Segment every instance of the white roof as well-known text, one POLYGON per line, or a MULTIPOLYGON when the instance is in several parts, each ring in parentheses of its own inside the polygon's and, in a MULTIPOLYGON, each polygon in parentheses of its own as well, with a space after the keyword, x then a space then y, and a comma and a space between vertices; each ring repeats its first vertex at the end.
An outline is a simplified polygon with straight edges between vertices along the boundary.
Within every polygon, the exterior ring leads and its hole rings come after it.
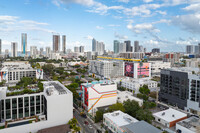
POLYGON ((124 91, 118 91, 120 90, 117 91, 118 95, 118 101, 122 102, 123 104, 123 102, 128 100, 128 99, 143 103, 143 100, 133 96, 132 94, 134 94, 132 92, 124 91))
POLYGON ((119 126, 129 125, 127 124, 138 122, 138 120, 127 114, 122 112, 123 111, 115 111, 111 113, 108 113, 104 114, 104 118, 107 118, 118 126, 121 127, 119 126))
POLYGON ((184 113, 174 109, 170 108, 169 109, 155 113, 152 115, 159 118, 168 122, 171 122, 182 118, 187 116, 188 115, 184 113))

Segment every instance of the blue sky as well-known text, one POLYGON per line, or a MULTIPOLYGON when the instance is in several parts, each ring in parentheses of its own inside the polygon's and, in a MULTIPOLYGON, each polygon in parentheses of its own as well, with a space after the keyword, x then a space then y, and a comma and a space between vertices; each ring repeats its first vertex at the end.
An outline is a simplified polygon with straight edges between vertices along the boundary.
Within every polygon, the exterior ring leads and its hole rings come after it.
POLYGON ((113 50, 113 40, 119 40, 123 42, 125 40, 132 40, 132 46, 135 40, 140 41, 140 44, 147 48, 148 51, 155 47, 160 47, 162 52, 181 51, 185 51, 185 46, 191 44, 197 45, 200 39, 199 35, 200 33, 200 0, 100 0, 24 0, 19 0, 15 1, 11 0, 1 0, 0 5, 0 38, 2 39, 3 49, 10 49, 11 42, 18 42, 19 51, 21 48, 21 33, 26 32, 28 35, 28 49, 32 46, 44 47, 48 46, 52 47, 52 34, 67 35, 67 48, 73 49, 74 46, 84 45, 86 50, 91 50, 91 40, 94 36, 96 40, 104 42, 107 50, 113 50))

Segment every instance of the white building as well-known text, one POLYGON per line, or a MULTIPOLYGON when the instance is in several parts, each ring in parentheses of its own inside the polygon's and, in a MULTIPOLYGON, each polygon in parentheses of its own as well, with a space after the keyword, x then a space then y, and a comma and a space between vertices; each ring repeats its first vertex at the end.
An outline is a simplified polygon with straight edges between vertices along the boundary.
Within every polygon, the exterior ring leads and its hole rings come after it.
POLYGON ((87 110, 88 113, 92 113, 93 114, 97 111, 99 107, 103 107, 111 105, 116 103, 117 101, 117 85, 111 81, 109 80, 104 80, 102 81, 94 81, 91 83, 87 83, 81 84, 82 96, 82 105, 85 110, 87 110))
POLYGON ((186 67, 198 68, 200 64, 200 59, 198 58, 194 58, 192 59, 186 59, 186 67))
POLYGON ((151 62, 151 75, 154 76, 160 76, 161 69, 164 69, 171 68, 171 62, 156 61, 149 61, 150 64, 151 62))
POLYGON ((166 127, 172 127, 176 125, 176 123, 187 118, 187 114, 184 113, 174 109, 170 108, 169 109, 155 113, 152 115, 155 117, 155 121, 161 124, 166 127))
POLYGON ((133 90, 135 94, 139 93, 139 88, 143 86, 143 85, 147 85, 151 92, 152 91, 156 91, 158 86, 158 83, 155 81, 153 81, 149 78, 144 78, 138 79, 128 78, 126 79, 122 79, 121 82, 121 86, 126 88, 130 90, 133 90))
POLYGON ((18 56, 17 53, 18 49, 18 45, 17 42, 11 42, 11 56, 13 57, 17 57, 18 56))
POLYGON ((188 96, 187 103, 187 107, 185 107, 185 111, 186 110, 194 114, 199 115, 200 115, 200 106, 199 102, 200 104, 199 99, 200 94, 199 92, 200 80, 199 75, 193 74, 188 74, 189 83, 188 96))
POLYGON ((177 124, 176 122, 176 131, 180 133, 199 133, 200 131, 200 119, 196 117, 192 116, 193 117, 188 118, 178 122, 177 124))
POLYGON ((95 77, 102 78, 109 78, 117 76, 123 76, 124 74, 124 62, 115 61, 111 61, 101 60, 102 61, 94 60, 90 60, 89 63, 89 70, 88 68, 89 75, 93 75, 94 73, 95 77))
POLYGON ((133 97, 133 93, 128 91, 119 91, 118 89, 117 94, 117 100, 119 103, 123 103, 123 102, 128 100, 128 99, 132 101, 132 100, 136 101, 139 105, 140 106, 144 105, 143 104, 143 100, 138 98, 134 96, 133 97))
POLYGON ((125 132, 122 128, 123 126, 128 125, 132 123, 134 123, 138 122, 138 120, 127 114, 120 111, 115 111, 111 113, 105 113, 103 116, 103 123, 106 127, 107 128, 112 132, 115 133, 121 133, 125 132))
POLYGON ((30 46, 30 55, 32 58, 36 58, 36 57, 38 53, 37 46, 30 46))
POLYGON ((10 62, 5 62, 2 64, 2 68, 0 70, 0 83, 2 80, 6 80, 6 84, 7 82, 10 86, 14 85, 21 80, 22 77, 29 77, 39 79, 43 79, 43 70, 41 69, 36 69, 32 68, 28 62, 26 61, 12 61, 10 62))
POLYGON ((44 81, 43 84, 44 89, 43 92, 36 93, 30 94, 19 95, 11 96, 7 96, 7 88, 5 87, 0 88, 0 99, 1 105, 0 103, 1 110, 0 121, 1 121, 0 125, 3 126, 5 123, 5 121, 9 121, 7 123, 9 128, 0 129, 0 133, 14 133, 12 132, 20 133, 37 132, 37 131, 42 129, 51 127, 61 125, 68 123, 69 120, 73 118, 73 96, 71 92, 63 85, 60 82, 56 81, 44 81), (29 121, 34 121, 36 122, 29 123, 29 121), (38 118, 41 121, 37 121, 38 118))

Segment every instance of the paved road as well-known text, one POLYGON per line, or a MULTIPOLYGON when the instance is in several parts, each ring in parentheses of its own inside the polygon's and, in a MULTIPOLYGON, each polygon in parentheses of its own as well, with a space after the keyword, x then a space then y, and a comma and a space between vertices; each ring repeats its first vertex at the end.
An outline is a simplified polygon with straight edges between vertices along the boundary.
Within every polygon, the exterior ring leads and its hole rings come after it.
POLYGON ((74 114, 74 116, 77 120, 81 128, 81 131, 84 133, 95 133, 96 131, 96 130, 93 125, 94 124, 90 123, 90 121, 88 119, 81 116, 80 117, 80 112, 79 111, 75 109, 74 114), (89 124, 88 125, 86 125, 85 126, 84 121, 87 121, 89 124), (90 128, 87 126, 90 124, 91 126, 92 124, 92 128, 90 128))

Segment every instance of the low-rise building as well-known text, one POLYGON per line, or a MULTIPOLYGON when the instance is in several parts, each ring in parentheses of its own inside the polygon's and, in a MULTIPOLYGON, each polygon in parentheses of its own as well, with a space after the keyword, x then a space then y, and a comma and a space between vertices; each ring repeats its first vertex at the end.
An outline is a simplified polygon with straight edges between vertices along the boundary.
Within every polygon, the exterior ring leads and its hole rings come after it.
POLYGON ((105 128, 109 130, 109 132, 114 133, 161 133, 162 131, 155 127, 144 121, 139 121, 131 116, 127 114, 122 112, 123 111, 115 111, 111 113, 105 113, 103 116, 103 123, 105 127, 105 128))
POLYGON ((103 116, 103 123, 107 129, 109 129, 111 132, 116 133, 122 133, 125 131, 120 127, 131 124, 132 123, 138 122, 138 120, 127 114, 122 112, 123 111, 114 111, 116 112, 109 113, 105 113, 103 116))
POLYGON ((151 62, 151 75, 154 76, 160 76, 161 69, 164 69, 171 68, 171 62, 156 61, 149 61, 150 64, 151 62))
POLYGON ((126 133, 160 133, 164 132, 162 131, 148 123, 142 120, 143 121, 137 121, 139 122, 132 123, 128 125, 126 125, 122 127, 121 127, 125 132, 126 133))
POLYGON ((89 70, 88 68, 89 75, 95 75, 95 77, 102 78, 108 78, 116 76, 123 76, 124 74, 124 62, 120 61, 121 62, 117 61, 113 61, 99 60, 101 61, 95 60, 90 60, 89 63, 89 68, 88 66, 89 70))
POLYGON ((119 91, 118 89, 117 94, 117 100, 119 103, 123 103, 123 102, 128 100, 128 99, 132 101, 132 100, 136 101, 139 105, 140 106, 144 105, 143 104, 143 100, 138 98, 134 96, 133 97, 133 93, 128 91, 119 91))
POLYGON ((43 79, 43 70, 41 69, 36 69, 32 68, 30 64, 27 62, 23 62, 19 61, 21 62, 15 61, 17 62, 4 62, 2 66, 2 68, 0 68, 0 82, 4 80, 5 80, 8 85, 11 86, 15 85, 17 83, 22 79, 20 78, 27 77, 39 79, 43 79))
POLYGON ((177 133, 199 133, 200 131, 200 119, 196 117, 192 116, 192 117, 185 119, 176 123, 176 129, 177 133))
POLYGON ((184 113, 174 109, 170 108, 169 109, 155 113, 153 115, 155 119, 155 121, 161 124, 166 127, 172 127, 176 125, 176 123, 187 118, 187 114, 184 113))
POLYGON ((44 90, 42 91, 37 92, 35 89, 31 89, 32 94, 25 93, 25 94, 8 95, 9 91, 8 91, 7 87, 1 87, 0 90, 0 126, 2 126, 7 125, 9 128, 0 129, 0 133, 7 133, 20 132, 18 133, 36 132, 42 129, 56 126, 66 124, 69 120, 73 118, 73 97, 72 92, 67 89, 64 85, 57 81, 45 81, 44 80, 43 85, 44 90), (30 121, 35 121, 31 123, 30 122, 30 121))
POLYGON ((150 78, 146 78, 136 79, 131 78, 129 79, 125 79, 121 80, 121 86, 133 91, 134 91, 135 94, 139 93, 139 88, 143 86, 143 85, 147 85, 151 92, 152 91, 157 91, 157 89, 158 83, 156 81, 152 81, 150 78))
POLYGON ((88 113, 92 113, 94 116, 94 114, 98 109, 99 107, 103 107, 111 105, 116 103, 117 101, 117 85, 113 82, 109 80, 102 80, 98 81, 94 81, 91 83, 85 83, 81 84, 82 96, 82 105, 85 110, 87 110, 88 113))

